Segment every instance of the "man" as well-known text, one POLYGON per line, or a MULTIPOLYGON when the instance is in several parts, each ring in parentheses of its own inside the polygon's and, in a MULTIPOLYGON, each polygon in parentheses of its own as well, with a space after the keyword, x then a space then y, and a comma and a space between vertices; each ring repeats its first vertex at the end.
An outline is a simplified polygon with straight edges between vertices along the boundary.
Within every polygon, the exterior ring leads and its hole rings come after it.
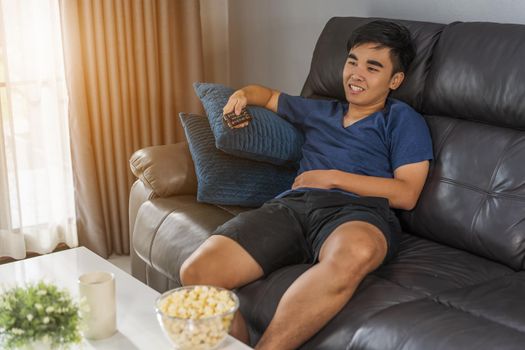
MULTIPOLYGON (((304 132, 305 142, 299 171, 291 190, 264 204, 261 208, 242 213, 223 225, 187 259, 180 270, 183 284, 209 284, 232 289, 249 283, 285 266, 300 263, 312 263, 311 267, 292 284, 282 297, 272 320, 255 349, 295 349, 323 327, 349 300, 363 278, 393 256, 396 251, 400 226, 390 207, 409 210, 415 206, 424 184, 432 155, 430 134, 422 116, 403 102, 388 98, 389 92, 399 87, 414 56, 414 49, 407 29, 390 22, 374 21, 355 30, 348 42, 348 56, 343 73, 343 83, 347 102, 318 100, 295 97, 259 86, 247 86, 233 93, 224 109, 224 113, 234 111, 237 115, 246 104, 263 106, 281 115, 304 132)), ((242 317, 237 317, 232 334, 242 340, 247 341, 247 332, 242 317)))

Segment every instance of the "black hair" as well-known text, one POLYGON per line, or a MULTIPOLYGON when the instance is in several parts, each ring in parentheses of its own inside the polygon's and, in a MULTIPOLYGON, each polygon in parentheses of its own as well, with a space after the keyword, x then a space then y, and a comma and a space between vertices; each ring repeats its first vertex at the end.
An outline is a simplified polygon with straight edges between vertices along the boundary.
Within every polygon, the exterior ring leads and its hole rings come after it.
POLYGON ((406 73, 410 64, 413 60, 415 56, 415 49, 411 39, 409 30, 404 26, 391 22, 380 20, 376 20, 361 26, 354 30, 347 42, 347 53, 354 47, 368 43, 377 43, 379 48, 385 47, 390 49, 390 53, 393 64, 393 74, 400 72, 406 73))

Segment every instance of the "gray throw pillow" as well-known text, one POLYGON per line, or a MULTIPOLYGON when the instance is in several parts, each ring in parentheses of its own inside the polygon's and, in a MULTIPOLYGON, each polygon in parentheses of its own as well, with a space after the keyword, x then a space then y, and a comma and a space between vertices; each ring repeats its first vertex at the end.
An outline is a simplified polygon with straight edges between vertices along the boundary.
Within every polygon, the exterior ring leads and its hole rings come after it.
POLYGON ((195 165, 198 185, 197 201, 222 205, 235 205, 249 207, 258 207, 268 200, 290 188, 297 173, 292 169, 271 164, 228 155, 215 147, 215 140, 207 118, 199 115, 181 113, 180 117, 188 141, 191 154, 195 165))
POLYGON ((240 157, 267 162, 278 165, 289 165, 293 167, 300 160, 302 153, 301 149, 305 139, 301 131, 275 113, 262 107, 248 106, 248 111, 254 118, 247 127, 238 129, 230 129, 223 121, 223 108, 234 90, 228 87, 219 84, 203 83, 194 83, 194 88, 204 107, 214 135, 216 147, 225 152, 240 157))

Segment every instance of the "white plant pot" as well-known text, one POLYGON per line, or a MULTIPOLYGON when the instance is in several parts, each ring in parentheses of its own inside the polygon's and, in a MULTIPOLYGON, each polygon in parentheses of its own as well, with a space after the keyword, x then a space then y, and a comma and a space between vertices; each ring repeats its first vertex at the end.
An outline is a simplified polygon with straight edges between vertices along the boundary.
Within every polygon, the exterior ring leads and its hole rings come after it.
POLYGON ((53 349, 51 344, 50 342, 39 339, 39 340, 32 342, 20 348, 22 350, 49 350, 53 349))

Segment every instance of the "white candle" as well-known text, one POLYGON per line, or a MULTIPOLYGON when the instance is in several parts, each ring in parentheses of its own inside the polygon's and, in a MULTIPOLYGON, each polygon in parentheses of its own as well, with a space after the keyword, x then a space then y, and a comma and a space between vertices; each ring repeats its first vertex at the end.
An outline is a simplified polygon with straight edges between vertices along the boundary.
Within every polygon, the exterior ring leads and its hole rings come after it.
POLYGON ((78 280, 79 290, 79 294, 81 298, 85 298, 87 309, 81 311, 81 315, 84 325, 83 333, 86 338, 93 339, 101 339, 106 338, 112 335, 116 332, 116 311, 115 288, 115 279, 113 273, 103 272, 90 272, 80 276, 78 280))

